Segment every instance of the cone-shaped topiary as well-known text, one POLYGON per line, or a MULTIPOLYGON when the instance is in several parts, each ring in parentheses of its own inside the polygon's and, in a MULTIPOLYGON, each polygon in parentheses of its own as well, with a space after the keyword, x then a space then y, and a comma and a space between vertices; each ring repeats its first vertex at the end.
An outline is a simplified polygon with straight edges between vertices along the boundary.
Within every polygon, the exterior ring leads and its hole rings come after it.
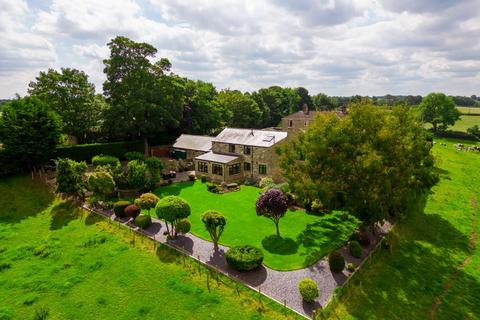
POLYGON ((328 258, 329 264, 331 271, 337 273, 342 272, 345 266, 345 261, 343 256, 338 251, 334 251, 330 253, 328 258))

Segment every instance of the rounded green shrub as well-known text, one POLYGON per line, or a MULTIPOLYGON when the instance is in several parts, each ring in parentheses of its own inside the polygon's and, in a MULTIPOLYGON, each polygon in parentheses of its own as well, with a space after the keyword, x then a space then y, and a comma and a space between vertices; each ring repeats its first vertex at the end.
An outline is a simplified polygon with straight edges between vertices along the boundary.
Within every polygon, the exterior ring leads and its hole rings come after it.
POLYGON ((333 272, 338 273, 342 272, 345 266, 345 260, 341 253, 337 251, 334 251, 329 254, 328 259, 330 270, 333 272))
POLYGON ((216 184, 209 182, 207 184, 207 190, 213 193, 218 193, 219 189, 219 188, 216 184))
POLYGON ((349 249, 351 255, 356 258, 361 258, 363 253, 362 249, 359 243, 359 242, 354 240, 350 242, 349 249))
POLYGON ((351 272, 353 272, 355 269, 355 265, 352 263, 348 263, 347 266, 347 270, 351 272))
POLYGON ((140 152, 133 151, 131 152, 126 152, 124 156, 127 161, 137 160, 141 160, 143 161, 145 157, 144 158, 144 154, 140 152))
POLYGON ((317 284, 313 279, 309 278, 305 278, 300 281, 298 285, 299 291, 302 296, 303 300, 307 302, 312 302, 319 296, 319 292, 317 284))
POLYGON ((207 181, 207 178, 205 174, 202 174, 200 177, 201 182, 204 183, 207 181))
POLYGON ((127 217, 135 219, 140 213, 140 208, 137 206, 133 204, 131 204, 125 208, 124 213, 125 217, 127 217))
POLYGON ((101 155, 97 155, 92 158, 92 164, 95 166, 107 166, 116 167, 118 163, 120 163, 119 159, 118 158, 113 156, 100 154, 101 155))
POLYGON ((187 201, 179 197, 175 196, 167 196, 159 201, 156 206, 156 213, 157 217, 164 220, 167 224, 167 231, 170 237, 174 237, 176 235, 173 232, 176 227, 177 222, 182 219, 186 218, 190 215, 191 211, 190 207, 187 201), (169 228, 168 223, 171 227, 169 228))
POLYGON ((123 201, 118 201, 114 203, 113 208, 114 212, 117 217, 124 217, 125 215, 124 210, 125 212, 125 208, 132 204, 131 203, 131 202, 121 200, 123 201))
POLYGON ((136 225, 142 229, 144 229, 148 228, 151 224, 152 220, 150 216, 148 215, 141 214, 137 216, 134 221, 135 225, 136 225))
POLYGON ((88 181, 88 186, 91 191, 98 197, 105 199, 108 195, 112 194, 116 187, 115 182, 111 174, 107 172, 103 171, 99 171, 94 173, 89 176, 88 181))
POLYGON ((368 246, 370 243, 370 238, 368 232, 365 230, 358 230, 352 234, 350 238, 351 241, 357 241, 363 246, 368 246))
POLYGON ((189 220, 185 218, 178 221, 175 226, 176 231, 181 234, 185 234, 189 232, 191 228, 191 224, 189 220))
POLYGON ((139 198, 135 199, 134 204, 138 206, 139 208, 147 210, 154 208, 160 199, 159 197, 152 193, 145 193, 139 196, 139 198))
POLYGON ((247 271, 252 270, 258 268, 262 264, 264 256, 260 249, 250 245, 242 245, 233 247, 227 251, 226 256, 227 263, 233 268, 239 271, 247 271))

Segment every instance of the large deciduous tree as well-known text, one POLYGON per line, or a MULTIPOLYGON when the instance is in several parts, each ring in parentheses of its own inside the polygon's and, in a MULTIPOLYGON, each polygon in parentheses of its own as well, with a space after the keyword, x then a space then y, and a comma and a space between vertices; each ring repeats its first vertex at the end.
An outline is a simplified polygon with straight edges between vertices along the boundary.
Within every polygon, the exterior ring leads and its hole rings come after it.
POLYGON ((283 192, 278 189, 270 189, 260 195, 256 202, 256 211, 257 215, 266 217, 273 221, 275 225, 276 229, 276 233, 279 238, 280 236, 279 227, 279 223, 280 219, 284 216, 287 210, 287 199, 283 192))
POLYGON ((216 211, 212 210, 207 210, 209 211, 204 212, 201 219, 205 226, 214 244, 214 251, 218 250, 218 243, 221 236, 224 230, 226 223, 226 218, 220 213, 216 211))
POLYGON ((66 68, 62 68, 60 72, 56 70, 50 69, 46 72, 40 72, 39 76, 34 81, 30 82, 28 92, 32 95, 38 96, 43 101, 62 118, 63 128, 63 132, 76 137, 81 141, 85 139, 88 132, 98 126, 105 104, 102 98, 95 95, 95 88, 93 84, 88 81, 88 75, 82 71, 76 69, 66 68))
POLYGON ((197 134, 213 134, 221 128, 223 127, 222 111, 215 98, 217 94, 215 87, 210 83, 199 81, 187 80, 185 86, 185 101, 182 125, 181 128, 182 132, 197 134))
POLYGON ((256 101, 248 94, 243 94, 242 92, 235 90, 223 90, 217 95, 216 100, 218 104, 223 111, 224 118, 226 125, 239 128, 255 128, 261 126, 261 119, 262 113, 256 101))
POLYGON ((284 88, 277 86, 272 86, 268 88, 263 88, 258 91, 253 93, 252 96, 259 106, 262 112, 262 127, 268 127, 277 126, 281 121, 282 117, 297 111, 297 106, 300 100, 300 97, 294 89, 288 88, 284 88))
POLYGON ((36 97, 27 97, 23 98, 18 98, 6 104, 0 118, 0 140, 6 153, 14 159, 21 165, 31 170, 46 163, 54 156, 57 144, 59 140, 61 121, 56 113, 50 110, 45 102, 36 97))
POLYGON ((430 152, 433 144, 428 134, 414 113, 406 107, 395 107, 391 110, 376 107, 367 101, 352 105, 347 116, 340 118, 333 114, 320 115, 306 132, 300 134, 289 143, 280 149, 280 165, 294 192, 307 204, 318 200, 328 209, 343 208, 357 215, 366 223, 373 223, 401 215, 417 196, 429 190, 439 180, 434 170, 434 159, 430 152))
POLYGON ((105 128, 111 135, 126 138, 142 138, 145 142, 145 151, 148 151, 148 139, 157 135, 169 128, 177 128, 182 117, 183 105, 184 80, 169 72, 172 64, 164 57, 155 63, 150 62, 158 51, 151 44, 135 42, 125 37, 118 36, 108 43, 110 50, 110 57, 104 60, 105 67, 104 71, 107 78, 103 86, 105 96, 110 107, 105 114, 105 128))
POLYGON ((460 113, 456 107, 454 102, 452 98, 447 96, 442 93, 431 93, 423 98, 419 106, 421 113, 422 118, 424 122, 432 124, 433 131, 444 130, 449 126, 455 125, 456 120, 460 119, 460 113))

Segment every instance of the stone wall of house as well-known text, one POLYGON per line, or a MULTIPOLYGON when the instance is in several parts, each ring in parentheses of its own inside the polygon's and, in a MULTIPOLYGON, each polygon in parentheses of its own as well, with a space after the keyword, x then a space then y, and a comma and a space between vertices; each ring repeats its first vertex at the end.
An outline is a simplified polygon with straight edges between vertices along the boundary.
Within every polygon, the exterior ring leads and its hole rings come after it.
POLYGON ((243 164, 240 159, 237 161, 233 161, 227 164, 221 164, 209 161, 195 160, 195 173, 198 178, 205 174, 208 181, 212 181, 217 183, 228 182, 226 183, 233 182, 243 182, 245 178, 244 179, 243 164), (240 173, 231 176, 229 173, 229 166, 240 162, 240 173), (222 165, 223 169, 223 175, 213 174, 213 165, 215 164, 222 165), (206 162, 208 167, 208 173, 203 172, 199 171, 199 162, 206 162))
POLYGON ((287 117, 282 118, 281 125, 282 130, 288 132, 302 130, 313 123, 315 121, 314 120, 308 117, 300 118, 291 118, 287 117), (292 120, 292 124, 290 127, 290 120, 292 120))
MULTIPOLYGON (((274 150, 284 142, 282 141, 269 148, 263 147, 250 147, 250 154, 245 154, 244 152, 245 146, 241 145, 235 145, 235 154, 239 155, 243 159, 242 170, 243 172, 242 179, 249 179, 258 180, 267 176, 271 177, 275 180, 280 182, 283 178, 278 164, 278 156, 274 150), (266 174, 260 174, 259 169, 261 165, 266 165, 267 170, 266 174), (245 171, 245 163, 250 163, 251 171, 245 171)), ((212 148, 213 152, 230 154, 229 149, 229 144, 225 143, 213 142, 212 148)), ((230 176, 228 180, 233 180, 230 176)))

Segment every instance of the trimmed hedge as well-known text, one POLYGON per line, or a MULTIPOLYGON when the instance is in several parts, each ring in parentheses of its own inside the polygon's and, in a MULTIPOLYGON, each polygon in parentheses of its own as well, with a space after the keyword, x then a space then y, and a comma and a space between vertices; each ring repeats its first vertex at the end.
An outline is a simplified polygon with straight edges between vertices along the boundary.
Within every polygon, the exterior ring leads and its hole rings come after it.
POLYGON ((124 217, 125 215, 125 208, 132 204, 128 201, 118 201, 114 203, 113 208, 114 212, 117 217, 124 217))
POLYGON ((302 296, 303 300, 307 302, 312 302, 319 296, 319 292, 317 284, 313 279, 309 278, 305 278, 300 281, 298 285, 299 291, 302 296))
POLYGON ((125 142, 102 143, 92 144, 87 144, 57 147, 56 152, 56 158, 68 158, 77 161, 85 161, 90 163, 91 159, 95 156, 99 154, 108 154, 116 157, 120 159, 124 159, 125 152, 144 152, 144 141, 127 141, 125 142))
POLYGON ((147 228, 151 225, 152 221, 151 217, 148 215, 141 214, 137 216, 134 221, 135 225, 136 225, 142 229, 146 229, 147 228))
POLYGON ((115 167, 119 164, 119 160, 117 157, 109 155, 101 154, 100 154, 93 157, 92 156, 91 163, 95 166, 108 166, 115 167))
POLYGON ((338 273, 342 272, 345 266, 345 260, 343 256, 338 251, 334 251, 329 254, 328 258, 329 266, 332 272, 337 273, 338 273))
POLYGON ((362 247, 361 247, 359 242, 357 241, 351 241, 349 246, 349 250, 351 255, 356 258, 361 258, 363 254, 363 252, 362 247))
POLYGON ((130 152, 126 152, 124 155, 125 159, 128 161, 136 160, 140 160, 144 161, 145 159, 145 157, 143 153, 142 152, 132 151, 130 152))
POLYGON ((252 270, 258 268, 262 264, 264 256, 261 250, 253 246, 249 245, 244 245, 240 246, 236 246, 229 249, 226 254, 226 259, 228 264, 233 268, 239 271, 247 271, 252 270))

